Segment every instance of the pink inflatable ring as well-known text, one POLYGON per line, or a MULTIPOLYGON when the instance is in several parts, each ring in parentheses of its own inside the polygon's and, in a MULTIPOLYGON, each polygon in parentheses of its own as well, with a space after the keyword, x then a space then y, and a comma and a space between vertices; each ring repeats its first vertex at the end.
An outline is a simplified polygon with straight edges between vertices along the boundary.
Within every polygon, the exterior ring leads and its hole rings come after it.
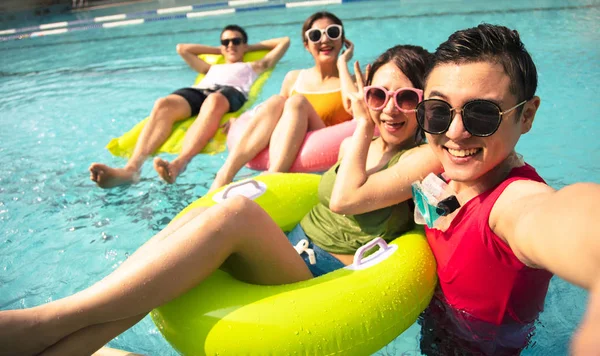
MULTIPOLYGON (((327 170, 337 162, 340 145, 345 138, 352 135, 356 127, 356 120, 352 120, 307 133, 296 158, 289 172, 323 172, 327 170)), ((255 110, 244 113, 239 119, 234 121, 230 128, 227 139, 227 144, 229 151, 238 143, 251 118, 255 110)), ((269 153, 267 147, 246 165, 249 168, 256 170, 267 170, 269 166, 269 153)))

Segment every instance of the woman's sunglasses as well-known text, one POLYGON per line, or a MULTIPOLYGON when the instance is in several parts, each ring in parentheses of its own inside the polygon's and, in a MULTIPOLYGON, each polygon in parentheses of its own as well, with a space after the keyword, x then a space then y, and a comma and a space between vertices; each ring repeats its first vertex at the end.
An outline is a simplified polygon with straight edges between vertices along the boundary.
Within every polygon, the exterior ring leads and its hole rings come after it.
POLYGON ((364 99, 367 105, 370 109, 378 111, 383 109, 387 104, 390 98, 394 98, 394 103, 397 109, 402 112, 414 112, 418 103, 422 100, 423 92, 422 90, 414 88, 401 88, 394 91, 389 91, 385 88, 380 86, 366 86, 364 89, 364 99))
POLYGON ((221 45, 228 47, 230 42, 235 46, 237 46, 243 43, 243 42, 242 38, 236 37, 235 38, 227 39, 221 39, 221 45))
POLYGON ((452 108, 450 104, 445 101, 438 99, 428 99, 421 102, 417 105, 417 121, 420 127, 426 132, 430 134, 443 134, 448 130, 457 111, 461 112, 462 120, 464 127, 471 135, 481 137, 486 137, 495 133, 500 125, 503 115, 508 113, 525 104, 527 100, 520 103, 505 111, 501 111, 501 109, 496 103, 486 100, 479 99, 470 101, 464 104, 462 108, 452 108))
POLYGON ((341 38, 342 32, 342 26, 337 24, 333 24, 328 26, 324 29, 314 28, 307 30, 305 33, 306 38, 310 41, 314 43, 320 42, 323 35, 326 35, 329 39, 334 40, 341 38))

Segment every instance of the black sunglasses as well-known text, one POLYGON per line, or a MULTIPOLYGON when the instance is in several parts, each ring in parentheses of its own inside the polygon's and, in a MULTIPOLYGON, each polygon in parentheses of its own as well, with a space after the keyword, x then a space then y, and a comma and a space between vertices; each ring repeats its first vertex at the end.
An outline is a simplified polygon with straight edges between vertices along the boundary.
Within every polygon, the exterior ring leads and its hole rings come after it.
POLYGON ((500 125, 503 115, 508 113, 525 104, 528 100, 523 101, 509 109, 504 111, 494 102, 487 100, 478 99, 470 101, 464 104, 462 108, 452 108, 450 104, 445 101, 438 99, 428 99, 419 103, 416 107, 416 115, 419 126, 426 132, 430 134, 443 134, 448 130, 457 111, 461 112, 462 121, 465 128, 472 136, 485 137, 490 136, 495 133, 500 125))
POLYGON ((221 45, 225 46, 225 47, 229 46, 230 41, 234 46, 237 46, 243 43, 243 42, 242 38, 236 37, 235 38, 227 39, 221 39, 221 45))

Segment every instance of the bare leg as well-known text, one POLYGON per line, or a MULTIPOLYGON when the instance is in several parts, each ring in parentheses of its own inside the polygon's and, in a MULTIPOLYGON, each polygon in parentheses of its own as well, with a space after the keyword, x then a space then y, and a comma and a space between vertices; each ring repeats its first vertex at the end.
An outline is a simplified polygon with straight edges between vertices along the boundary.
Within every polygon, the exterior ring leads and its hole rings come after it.
POLYGON ((170 134, 174 123, 187 118, 191 115, 191 108, 188 102, 182 97, 178 95, 168 95, 167 97, 158 99, 155 103, 149 120, 140 134, 133 153, 126 165, 122 168, 115 168, 99 163, 93 163, 89 168, 91 180, 97 183, 100 188, 108 188, 124 184, 134 183, 138 178, 140 169, 147 157, 151 155, 160 145, 166 141, 170 134))
POLYGON ((269 143, 272 133, 281 117, 286 100, 284 96, 274 95, 262 104, 257 110, 253 117, 250 121, 240 140, 227 157, 226 161, 217 174, 213 183, 209 191, 219 188, 231 182, 239 170, 265 148, 269 143))
POLYGON ((29 309, 0 312, 0 344, 21 354, 24 350, 38 352, 57 342, 65 337, 89 326, 128 318, 142 314, 179 296, 199 283, 227 261, 224 267, 240 279, 260 284, 277 284, 290 283, 311 278, 311 274, 301 258, 291 246, 283 233, 261 207, 246 198, 236 197, 209 209, 188 222, 152 248, 132 255, 126 268, 120 268, 99 282, 85 290, 74 295, 45 305, 29 309), (20 343, 26 334, 28 341, 27 346, 20 343))
POLYGON ((106 323, 89 326, 78 331, 64 338, 42 352, 41 356, 83 355, 91 355, 115 337, 125 331, 137 324, 146 314, 130 317, 129 318, 106 323))
MULTIPOLYGON (((143 318, 145 314, 132 317, 131 318, 93 325, 87 327, 67 336, 44 351, 42 355, 48 356, 49 355, 90 354, 97 350, 113 338, 133 326, 143 318)), ((164 229, 141 246, 136 252, 138 254, 144 254, 147 250, 149 251, 159 244, 162 239, 166 238, 182 226, 209 208, 203 207, 199 207, 191 210, 177 220, 171 223, 164 229)), ((128 259, 121 264, 117 270, 123 270, 135 264, 135 259, 128 259)))
POLYGON ((270 164, 268 170, 270 172, 285 172, 289 171, 296 158, 307 132, 317 130, 326 126, 320 118, 312 106, 304 96, 300 95, 294 95, 286 101, 285 108, 281 119, 272 134, 269 149, 270 164))
POLYGON ((178 157, 170 163, 158 157, 154 158, 154 167, 162 179, 169 183, 174 183, 178 175, 182 172, 193 157, 200 153, 209 141, 216 133, 221 119, 229 110, 229 103, 227 99, 223 94, 217 92, 209 95, 205 100, 201 107, 198 117, 189 128, 185 135, 182 150, 178 157))
MULTIPOLYGON (((136 250, 136 254, 144 254, 146 250, 150 251, 160 245, 160 241, 168 237, 178 229, 183 226, 188 222, 192 220, 208 208, 204 207, 199 207, 191 210, 177 220, 169 224, 168 226, 153 237, 136 250)), ((127 269, 132 265, 135 269, 136 259, 132 256, 123 262, 113 273, 121 273, 123 272, 116 272, 127 269)), ((42 349, 42 345, 46 346, 49 344, 41 344, 37 347, 35 343, 29 345, 34 347, 30 350, 38 350, 42 349)), ((114 321, 115 325, 124 325, 122 320, 114 321)), ((26 349, 19 351, 19 354, 24 354, 28 353, 26 349)), ((128 327, 121 331, 124 331, 138 322, 135 321, 128 327)), ((108 322, 100 325, 109 325, 114 322, 108 322)), ((0 356, 5 354, 0 348, 0 356)), ((0 325, 2 325, 1 313, 0 315, 0 325)), ((115 326, 107 326, 107 328, 112 328, 115 326)), ((77 330, 74 334, 79 335, 77 330)), ((0 341, 2 334, 0 330, 0 341)), ((113 337, 119 334, 112 334, 113 337)), ((31 351, 31 355, 36 352, 31 351)), ((9 352, 8 355, 14 354, 9 352)))

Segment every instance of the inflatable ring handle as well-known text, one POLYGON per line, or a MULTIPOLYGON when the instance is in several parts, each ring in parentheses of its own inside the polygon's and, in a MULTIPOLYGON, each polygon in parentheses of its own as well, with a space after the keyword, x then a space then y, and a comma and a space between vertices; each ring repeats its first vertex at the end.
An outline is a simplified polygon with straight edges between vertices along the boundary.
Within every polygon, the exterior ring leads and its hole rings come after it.
POLYGON ((363 263, 363 258, 364 254, 372 248, 377 245, 381 248, 380 253, 389 249, 388 244, 381 237, 377 237, 361 247, 357 250, 354 256, 353 263, 354 266, 357 267, 361 266, 363 263))
POLYGON ((261 190, 261 188, 258 182, 252 179, 248 180, 233 184, 228 186, 223 193, 222 197, 223 199, 227 199, 227 194, 232 190, 241 186, 248 184, 252 184, 257 190, 261 190))

